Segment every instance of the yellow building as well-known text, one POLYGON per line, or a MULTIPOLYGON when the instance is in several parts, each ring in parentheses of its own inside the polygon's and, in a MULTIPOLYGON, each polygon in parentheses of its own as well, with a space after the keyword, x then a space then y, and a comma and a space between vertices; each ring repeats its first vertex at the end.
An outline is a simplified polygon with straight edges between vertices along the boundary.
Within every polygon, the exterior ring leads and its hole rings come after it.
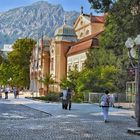
POLYGON ((30 71, 30 80, 31 78, 30 89, 33 91, 39 92, 40 89, 40 94, 44 95, 47 87, 40 82, 40 79, 42 79, 47 75, 51 74, 55 82, 53 85, 50 85, 50 89, 54 91, 60 91, 60 81, 67 76, 67 72, 75 66, 77 66, 78 70, 80 71, 84 65, 84 61, 86 60, 86 54, 92 46, 93 47, 99 47, 98 44, 98 38, 103 31, 104 29, 104 23, 105 21, 104 16, 93 16, 92 14, 88 15, 87 14, 83 14, 83 9, 81 9, 81 13, 75 22, 73 27, 67 25, 66 21, 64 21, 64 24, 56 30, 54 37, 52 40, 50 40, 44 37, 40 40, 38 42, 34 48, 31 60, 30 71))

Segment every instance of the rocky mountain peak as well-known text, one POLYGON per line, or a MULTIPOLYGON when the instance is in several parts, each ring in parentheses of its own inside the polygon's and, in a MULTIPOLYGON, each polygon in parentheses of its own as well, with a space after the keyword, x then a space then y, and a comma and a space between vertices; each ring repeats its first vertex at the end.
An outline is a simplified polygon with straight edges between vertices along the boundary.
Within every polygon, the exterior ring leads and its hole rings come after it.
POLYGON ((79 14, 79 13, 74 11, 70 12, 64 11, 63 7, 60 5, 53 5, 45 1, 41 1, 34 3, 31 5, 17 8, 1 13, 0 14, 0 48, 4 47, 3 46, 3 44, 9 44, 13 43, 16 39, 20 38, 29 37, 33 38, 37 38, 41 36, 41 34, 47 35, 49 37, 53 37, 55 30, 62 25, 64 20, 64 16, 66 17, 68 24, 72 25, 73 23, 76 19, 79 14))

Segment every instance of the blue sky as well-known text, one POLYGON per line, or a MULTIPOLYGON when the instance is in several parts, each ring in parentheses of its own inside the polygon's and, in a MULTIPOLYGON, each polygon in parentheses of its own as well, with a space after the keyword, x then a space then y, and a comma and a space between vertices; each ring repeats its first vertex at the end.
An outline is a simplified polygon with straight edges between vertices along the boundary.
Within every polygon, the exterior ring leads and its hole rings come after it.
MULTIPOLYGON (((48 1, 49 3, 56 4, 61 4, 63 6, 64 10, 69 11, 75 10, 76 11, 80 12, 80 7, 83 6, 84 8, 84 13, 88 13, 92 12, 95 13, 94 11, 90 9, 90 5, 88 1, 89 0, 43 0, 44 1, 48 1)), ((0 1, 0 12, 7 11, 7 10, 23 6, 29 5, 35 2, 40 1, 42 0, 1 0, 0 1)))

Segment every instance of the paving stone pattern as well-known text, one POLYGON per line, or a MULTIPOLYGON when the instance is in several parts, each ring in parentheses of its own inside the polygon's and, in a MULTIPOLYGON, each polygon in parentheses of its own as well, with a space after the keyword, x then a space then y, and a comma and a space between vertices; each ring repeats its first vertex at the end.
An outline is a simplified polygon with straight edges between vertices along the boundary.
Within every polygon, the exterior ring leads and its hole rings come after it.
POLYGON ((136 127, 136 123, 134 119, 131 118, 131 112, 125 110, 119 109, 110 108, 110 122, 106 123, 103 122, 103 118, 101 114, 101 108, 96 105, 92 104, 72 104, 72 110, 62 110, 60 103, 46 103, 31 101, 27 103, 25 100, 23 104, 19 99, 12 101, 6 101, 0 102, 0 140, 140 140, 140 136, 135 135, 131 135, 127 133, 127 127, 136 127), (20 101, 21 102, 17 104, 16 101, 20 101), (48 113, 53 114, 50 116, 48 113))

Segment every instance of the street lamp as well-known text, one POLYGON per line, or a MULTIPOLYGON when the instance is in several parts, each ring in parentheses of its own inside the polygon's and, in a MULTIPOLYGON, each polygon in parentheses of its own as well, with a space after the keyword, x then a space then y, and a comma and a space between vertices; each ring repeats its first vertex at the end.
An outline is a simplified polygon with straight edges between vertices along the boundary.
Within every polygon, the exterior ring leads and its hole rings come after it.
POLYGON ((12 80, 11 76, 8 80, 9 85, 10 84, 12 80))
POLYGON ((129 38, 127 40, 125 43, 125 45, 127 48, 129 52, 129 56, 131 63, 132 67, 136 70, 134 71, 137 71, 136 80, 136 112, 137 126, 140 127, 140 35, 138 35, 133 42, 133 39, 129 38), (136 44, 138 51, 138 60, 137 58, 138 62, 136 67, 133 63, 133 58, 134 60, 136 55, 134 47, 135 43, 136 44))

